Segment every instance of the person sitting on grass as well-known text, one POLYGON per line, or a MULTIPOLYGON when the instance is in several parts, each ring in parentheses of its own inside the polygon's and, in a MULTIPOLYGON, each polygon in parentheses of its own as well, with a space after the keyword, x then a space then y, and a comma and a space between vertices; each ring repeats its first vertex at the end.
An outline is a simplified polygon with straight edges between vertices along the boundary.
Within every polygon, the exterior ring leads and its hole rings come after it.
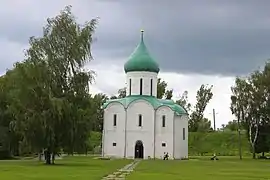
POLYGON ((215 152, 213 156, 211 159, 212 160, 219 160, 216 155, 215 152))

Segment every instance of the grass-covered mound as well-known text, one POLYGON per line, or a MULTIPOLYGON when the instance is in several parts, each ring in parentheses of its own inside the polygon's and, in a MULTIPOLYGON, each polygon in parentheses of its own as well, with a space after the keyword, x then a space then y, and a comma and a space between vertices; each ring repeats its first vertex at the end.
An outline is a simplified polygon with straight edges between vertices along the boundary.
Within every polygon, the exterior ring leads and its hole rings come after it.
MULTIPOLYGON (((215 151, 217 155, 229 156, 233 156, 238 155, 239 152, 238 147, 239 147, 238 140, 238 133, 236 132, 229 131, 225 131, 223 132, 210 132, 206 133, 196 132, 190 132, 189 135, 189 154, 192 155, 212 155, 215 151)), ((242 131, 241 140, 242 146, 242 150, 243 154, 250 154, 250 148, 246 134, 242 131)))

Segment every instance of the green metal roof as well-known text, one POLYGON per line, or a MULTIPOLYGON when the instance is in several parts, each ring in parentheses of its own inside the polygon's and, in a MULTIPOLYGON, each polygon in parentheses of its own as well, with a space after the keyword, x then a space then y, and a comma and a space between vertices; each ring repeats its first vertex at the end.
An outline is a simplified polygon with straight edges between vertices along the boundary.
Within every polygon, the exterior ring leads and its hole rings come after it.
POLYGON ((160 69, 158 64, 150 55, 144 43, 143 36, 143 31, 141 31, 141 41, 135 50, 131 55, 129 58, 129 60, 125 63, 124 68, 125 72, 139 71, 143 71, 154 72, 158 73, 160 69))
POLYGON ((118 99, 113 99, 106 102, 103 106, 104 110, 109 104, 114 102, 122 104, 125 107, 123 108, 128 108, 129 105, 133 102, 137 100, 144 100, 148 102, 152 105, 154 109, 158 109, 161 106, 166 106, 172 109, 177 115, 186 114, 188 114, 187 113, 184 108, 177 104, 172 100, 157 99, 156 97, 144 95, 132 95, 124 98, 118 99))

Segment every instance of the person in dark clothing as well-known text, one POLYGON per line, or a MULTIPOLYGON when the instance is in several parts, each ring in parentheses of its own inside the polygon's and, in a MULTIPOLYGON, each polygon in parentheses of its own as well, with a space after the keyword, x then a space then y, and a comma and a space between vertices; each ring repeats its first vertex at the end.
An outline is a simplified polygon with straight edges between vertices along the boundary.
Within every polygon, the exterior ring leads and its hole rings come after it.
POLYGON ((164 155, 163 160, 168 160, 169 156, 167 151, 167 153, 164 152, 164 155))
POLYGON ((211 159, 212 160, 219 160, 216 155, 215 152, 213 156, 211 159))

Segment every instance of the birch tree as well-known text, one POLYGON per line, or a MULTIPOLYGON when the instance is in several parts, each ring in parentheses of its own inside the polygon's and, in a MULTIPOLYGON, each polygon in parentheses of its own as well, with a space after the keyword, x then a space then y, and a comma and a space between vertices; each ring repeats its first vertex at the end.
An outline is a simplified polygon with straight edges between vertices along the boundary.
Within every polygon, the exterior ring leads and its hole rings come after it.
POLYGON ((97 19, 93 19, 82 25, 77 23, 75 18, 71 11, 71 7, 67 6, 60 14, 53 18, 48 18, 41 37, 31 37, 29 41, 29 49, 26 50, 26 55, 25 60, 15 65, 12 75, 9 80, 14 83, 14 88, 9 90, 10 99, 9 100, 9 110, 16 122, 14 126, 16 131, 20 131, 25 141, 29 143, 32 152, 39 152, 45 149, 46 164, 53 164, 55 155, 61 149, 69 153, 80 152, 85 147, 85 142, 89 136, 89 132, 91 124, 89 120, 91 111, 89 110, 90 104, 89 85, 93 80, 95 72, 84 69, 84 65, 93 59, 91 52, 91 46, 93 39, 93 35, 96 29, 97 19))
POLYGON ((192 132, 197 132, 199 128, 200 123, 203 123, 205 119, 204 118, 204 112, 206 108, 206 107, 212 98, 213 97, 213 93, 212 90, 213 86, 212 85, 210 86, 202 84, 197 92, 196 99, 197 100, 194 111, 191 113, 189 123, 189 131, 192 132))
POLYGON ((255 147, 256 141, 258 137, 259 126, 262 120, 265 103, 265 93, 264 95, 265 90, 263 86, 263 77, 262 72, 256 71, 246 78, 241 78, 237 77, 235 81, 235 85, 231 88, 232 92, 231 101, 231 109, 232 113, 236 116, 237 120, 243 122, 244 126, 248 133, 249 140, 252 150, 253 158, 255 158, 255 147))

